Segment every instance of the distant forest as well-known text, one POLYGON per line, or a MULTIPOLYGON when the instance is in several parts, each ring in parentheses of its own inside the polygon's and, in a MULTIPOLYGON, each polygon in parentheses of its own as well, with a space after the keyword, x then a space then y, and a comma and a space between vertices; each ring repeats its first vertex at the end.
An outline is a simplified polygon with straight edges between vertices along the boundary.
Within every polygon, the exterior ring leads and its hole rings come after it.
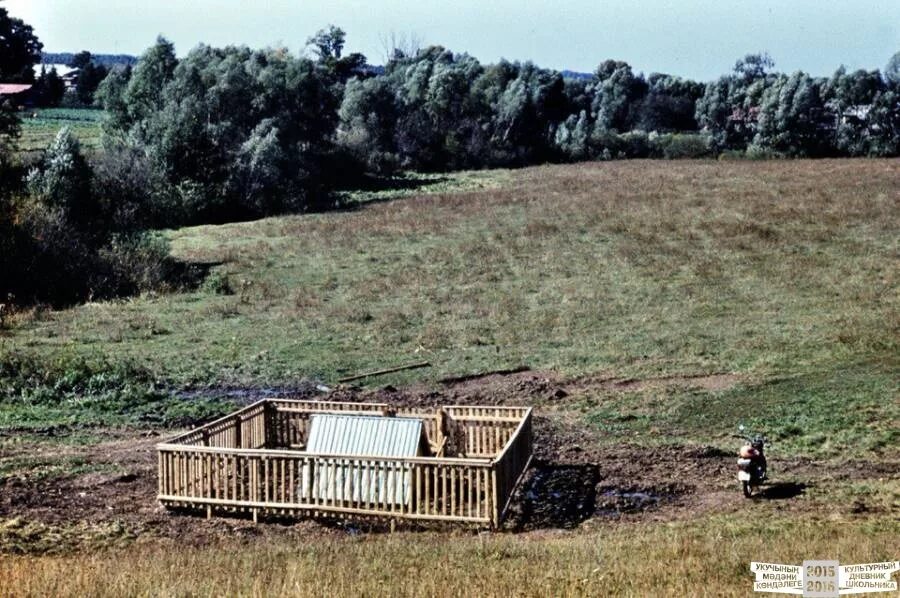
MULTIPOLYGON (((138 61, 138 57, 132 55, 120 54, 91 54, 95 64, 104 66, 108 68, 117 65, 123 65, 134 66, 138 61)), ((65 52, 58 53, 42 52, 41 57, 41 62, 45 64, 58 64, 71 65, 77 53, 65 52)))
MULTIPOLYGON (((884 71, 837 69, 830 77, 779 73, 766 53, 751 54, 737 60, 732 71, 706 83, 661 73, 638 74, 624 61, 603 60, 590 76, 570 76, 526 62, 483 64, 473 57, 438 46, 397 48, 384 67, 371 67, 363 54, 344 54, 345 32, 332 25, 309 38, 305 55, 297 56, 282 48, 213 47, 201 44, 179 59, 172 43, 161 37, 133 64, 103 65, 99 57, 83 51, 70 59, 81 66, 79 83, 62 96, 80 105, 96 105, 106 110, 101 153, 85 157, 76 139, 64 128, 39 162, 22 166, 12 159, 19 115, 7 104, 0 114, 0 228, 0 273, 0 295, 67 301, 153 288, 164 278, 166 249, 144 230, 252 218, 279 213, 329 209, 338 206, 336 190, 410 172, 523 166, 552 162, 638 158, 715 158, 742 159, 853 156, 897 156, 900 151, 900 52, 889 58, 884 71)), ((65 55, 44 55, 30 27, 19 22, 2 42, 20 44, 8 52, 0 47, 0 75, 7 81, 34 80, 33 66, 45 56, 64 62, 65 55)), ((0 41, 4 39, 5 9, 0 8, 0 41)), ((36 82, 39 91, 52 74, 47 72, 36 82)))

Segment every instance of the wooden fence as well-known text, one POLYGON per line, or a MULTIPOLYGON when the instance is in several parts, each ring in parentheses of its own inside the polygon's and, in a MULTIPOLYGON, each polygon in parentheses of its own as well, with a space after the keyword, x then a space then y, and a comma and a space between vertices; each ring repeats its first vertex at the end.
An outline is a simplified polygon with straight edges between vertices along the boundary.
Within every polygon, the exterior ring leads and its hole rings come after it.
POLYGON ((434 410, 393 408, 386 404, 267 399, 158 445, 159 478, 158 499, 168 507, 205 507, 209 517, 214 510, 251 512, 255 521, 258 514, 330 516, 363 516, 468 522, 496 527, 503 520, 514 490, 530 461, 532 452, 531 408, 454 406, 434 410), (304 451, 311 414, 333 412, 388 415, 421 419, 433 453, 438 456, 403 458, 314 454, 304 451))

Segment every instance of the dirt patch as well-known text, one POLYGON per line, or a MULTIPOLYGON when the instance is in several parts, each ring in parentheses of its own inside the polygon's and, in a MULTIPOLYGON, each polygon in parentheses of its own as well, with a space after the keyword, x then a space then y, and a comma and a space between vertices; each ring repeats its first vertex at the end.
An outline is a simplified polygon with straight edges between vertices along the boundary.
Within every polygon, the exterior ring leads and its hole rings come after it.
POLYGON ((619 391, 641 391, 652 388, 686 388, 701 389, 709 391, 720 391, 729 389, 743 382, 746 378, 738 374, 725 372, 709 373, 682 374, 640 378, 610 377, 601 377, 591 376, 575 380, 570 384, 575 388, 582 390, 599 389, 619 391))
POLYGON ((653 388, 689 388, 713 391, 727 390, 745 381, 745 377, 734 373, 699 373, 640 378, 590 376, 567 380, 552 372, 536 371, 523 366, 508 369, 447 378, 440 381, 442 388, 438 390, 425 385, 412 385, 401 390, 389 385, 375 390, 352 386, 338 386, 327 397, 334 400, 385 402, 400 406, 421 407, 474 404, 485 405, 541 405, 561 402, 570 397, 598 390, 620 392, 641 391, 653 388))
POLYGON ((566 382, 552 373, 516 368, 510 370, 483 373, 446 379, 440 391, 425 385, 413 385, 399 389, 389 385, 378 389, 366 389, 349 386, 335 388, 328 396, 329 400, 382 402, 404 407, 430 407, 444 405, 533 405, 548 401, 555 401, 567 397, 566 382))
POLYGON ((477 380, 482 380, 489 377, 505 376, 532 371, 528 366, 517 366, 517 367, 465 375, 442 378, 439 382, 445 385, 454 385, 471 382, 477 380))
POLYGON ((110 443, 83 449, 79 452, 87 462, 114 465, 122 469, 121 473, 92 472, 81 475, 32 480, 15 476, 0 479, 0 552, 14 553, 31 552, 62 552, 80 548, 107 546, 145 536, 175 540, 192 545, 204 545, 226 536, 244 537, 341 533, 311 521, 274 522, 270 525, 255 525, 246 517, 215 518, 208 520, 194 512, 167 511, 156 503, 157 482, 155 440, 135 438, 130 441, 110 443))
POLYGON ((657 488, 653 487, 637 487, 625 488, 602 486, 597 489, 598 503, 595 515, 609 517, 617 517, 623 514, 638 513, 656 508, 675 499, 683 490, 672 487, 657 488))
POLYGON ((184 399, 218 397, 227 398, 243 404, 266 398, 328 399, 333 400, 380 402, 409 407, 430 407, 440 405, 507 405, 555 403, 593 389, 620 391, 637 391, 659 387, 699 388, 713 391, 729 389, 745 380, 741 375, 732 373, 699 373, 640 378, 590 376, 566 380, 553 372, 531 370, 526 365, 512 368, 445 378, 439 381, 441 388, 415 384, 400 389, 390 386, 372 389, 353 385, 339 385, 324 392, 325 388, 320 384, 308 381, 292 386, 247 388, 230 386, 220 386, 181 390, 176 393, 184 399))
MULTIPOLYGON (((896 479, 900 474, 897 463, 850 462, 836 465, 801 459, 772 459, 773 483, 763 487, 756 500, 745 501, 737 485, 733 451, 711 446, 651 446, 625 441, 611 445, 574 410, 565 408, 568 393, 584 388, 585 380, 567 382, 544 372, 491 373, 448 383, 440 390, 424 387, 363 389, 343 387, 326 394, 308 389, 306 397, 387 402, 395 405, 428 406, 445 404, 535 405, 533 466, 514 496, 504 529, 511 531, 574 528, 614 521, 673 520, 750 509, 762 516, 771 509, 795 511, 829 508, 807 491, 838 482, 847 483, 869 479, 896 479)), ((160 439, 155 431, 114 430, 104 436, 115 440, 91 446, 23 445, 9 449, 10 457, 53 456, 60 459, 76 457, 91 470, 87 473, 43 478, 13 475, 0 480, 0 524, 0 552, 65 550, 75 546, 92 546, 96 537, 103 543, 145 535, 192 544, 210 543, 224 535, 243 537, 278 535, 354 534, 384 531, 383 525, 363 523, 271 520, 264 526, 239 517, 218 517, 208 520, 192 512, 168 512, 156 503, 157 481, 155 443, 160 439)), ((878 506, 860 503, 852 513, 865 513, 878 506)), ((711 378, 693 377, 684 383, 713 384, 711 378)), ((734 383, 738 378, 715 378, 715 384, 734 383)), ((595 380, 589 384, 613 384, 617 382, 595 380)))

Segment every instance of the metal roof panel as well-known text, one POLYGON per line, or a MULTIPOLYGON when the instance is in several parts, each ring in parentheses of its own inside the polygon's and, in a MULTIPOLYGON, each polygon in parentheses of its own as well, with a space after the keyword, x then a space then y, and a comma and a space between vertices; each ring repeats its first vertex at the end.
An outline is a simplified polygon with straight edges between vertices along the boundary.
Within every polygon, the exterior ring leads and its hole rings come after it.
POLYGON ((423 440, 423 422, 415 418, 328 414, 313 414, 310 418, 310 427, 306 450, 312 453, 335 455, 353 455, 383 457, 410 457, 419 455, 423 440))

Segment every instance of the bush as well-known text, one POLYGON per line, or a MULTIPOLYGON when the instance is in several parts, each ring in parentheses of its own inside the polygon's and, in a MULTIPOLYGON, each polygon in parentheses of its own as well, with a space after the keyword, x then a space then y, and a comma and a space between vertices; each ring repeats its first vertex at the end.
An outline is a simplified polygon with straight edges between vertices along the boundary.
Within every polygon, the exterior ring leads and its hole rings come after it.
POLYGON ((745 152, 745 158, 753 160, 759 160, 782 159, 786 157, 784 153, 776 151, 770 148, 755 144, 749 144, 745 152))
POLYGON ((646 158, 650 156, 650 142, 648 134, 642 131, 633 131, 620 136, 623 154, 627 158, 646 158))
POLYGON ((143 151, 121 144, 110 144, 92 164, 94 174, 93 183, 93 192, 97 197, 108 226, 115 231, 132 231, 145 228, 165 226, 176 221, 173 215, 175 204, 165 183, 155 173, 149 159, 143 151))
POLYGON ((745 151, 739 150, 728 149, 720 152, 717 157, 718 160, 723 161, 734 161, 743 160, 747 158, 745 151))
POLYGON ((26 178, 28 194, 0 198, 0 296, 14 295, 17 303, 47 302, 57 305, 135 293, 179 288, 200 282, 201 268, 177 262, 169 257, 168 242, 160 235, 138 232, 153 223, 161 221, 164 204, 155 201, 165 195, 156 191, 156 181, 142 152, 116 147, 98 161, 97 176, 81 154, 77 140, 64 127, 26 178))
POLYGON ((666 134, 658 136, 651 140, 651 145, 654 155, 668 159, 696 159, 710 156, 712 153, 710 136, 702 134, 666 134))
POLYGON ((44 301, 59 305, 91 299, 94 293, 94 274, 100 270, 92 239, 85 235, 70 221, 68 209, 50 206, 35 197, 26 197, 17 199, 15 211, 15 224, 12 239, 13 246, 9 258, 11 269, 8 276, 0 277, 0 293, 16 295, 17 301, 26 303, 44 301))
POLYGON ((158 426, 188 426, 223 414, 233 409, 233 402, 215 398, 181 398, 166 391, 164 385, 147 369, 131 362, 100 355, 82 355, 65 353, 47 361, 36 356, 13 351, 0 354, 0 403, 25 405, 25 409, 14 411, 16 423, 26 429, 35 423, 44 428, 48 418, 55 418, 72 427, 123 425, 158 426))
POLYGON ((100 249, 99 253, 109 277, 102 289, 105 295, 119 295, 170 289, 178 286, 179 267, 169 256, 169 245, 166 239, 155 233, 142 233, 131 235, 114 237, 108 246, 100 249))
POLYGON ((66 211, 66 217, 86 228, 94 224, 99 212, 91 192, 91 184, 92 172, 81 152, 80 143, 67 126, 63 127, 57 134, 45 152, 40 164, 29 172, 27 179, 28 189, 33 198, 49 209, 66 211))
POLYGON ((207 276, 202 285, 202 290, 206 292, 218 295, 230 295, 234 294, 234 290, 230 283, 228 276, 224 271, 220 270, 213 271, 207 276))
POLYGON ((13 352, 0 355, 0 401, 18 400, 30 403, 56 402, 63 398, 111 392, 130 392, 135 386, 152 387, 154 378, 148 371, 131 363, 118 360, 112 361, 105 357, 63 354, 50 361, 41 360, 36 356, 13 352))

